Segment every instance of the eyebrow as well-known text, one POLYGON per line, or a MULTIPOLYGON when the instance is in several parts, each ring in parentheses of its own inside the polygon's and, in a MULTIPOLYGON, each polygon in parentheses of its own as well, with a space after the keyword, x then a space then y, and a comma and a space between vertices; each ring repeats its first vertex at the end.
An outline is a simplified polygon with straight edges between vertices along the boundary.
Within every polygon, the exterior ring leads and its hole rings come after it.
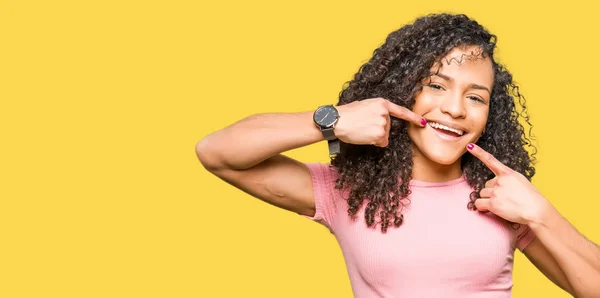
MULTIPOLYGON (((491 91, 486 87, 478 84, 472 83, 469 86, 470 88, 475 89, 484 90, 488 92, 491 96, 491 91)), ((436 73, 432 75, 434 75, 439 77, 445 80, 450 82, 453 81, 453 78, 447 75, 440 73, 436 73)))

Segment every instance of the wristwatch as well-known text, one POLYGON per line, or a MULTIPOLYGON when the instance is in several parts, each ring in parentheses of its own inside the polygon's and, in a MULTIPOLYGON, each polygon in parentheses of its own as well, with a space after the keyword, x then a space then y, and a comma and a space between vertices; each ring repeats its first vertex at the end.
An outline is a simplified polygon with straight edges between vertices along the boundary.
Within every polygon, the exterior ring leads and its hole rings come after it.
POLYGON ((332 105, 325 105, 320 107, 313 113, 313 121, 323 134, 324 139, 328 141, 329 152, 330 156, 340 153, 340 142, 335 135, 334 132, 335 125, 339 119, 339 115, 337 109, 332 105))

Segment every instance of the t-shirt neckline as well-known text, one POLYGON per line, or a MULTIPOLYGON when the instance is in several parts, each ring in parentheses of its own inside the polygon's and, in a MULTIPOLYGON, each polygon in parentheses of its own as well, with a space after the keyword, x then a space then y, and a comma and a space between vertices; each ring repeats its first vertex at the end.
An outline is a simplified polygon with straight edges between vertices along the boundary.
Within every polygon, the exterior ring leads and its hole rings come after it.
POLYGON ((409 182, 409 186, 414 187, 445 187, 455 185, 466 181, 466 178, 464 174, 458 178, 446 181, 437 182, 433 182, 418 180, 412 180, 409 182))

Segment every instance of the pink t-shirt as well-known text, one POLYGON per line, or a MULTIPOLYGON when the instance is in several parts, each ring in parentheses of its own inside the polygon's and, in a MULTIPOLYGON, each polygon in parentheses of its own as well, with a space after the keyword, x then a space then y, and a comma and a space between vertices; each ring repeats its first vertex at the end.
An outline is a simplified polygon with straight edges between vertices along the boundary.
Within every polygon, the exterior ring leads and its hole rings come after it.
POLYGON ((517 228, 493 214, 471 211, 466 208, 472 189, 464 178, 438 183, 419 181, 411 181, 410 203, 404 212, 404 223, 398 228, 390 227, 384 235, 379 228, 367 228, 364 218, 364 204, 355 221, 347 214, 347 191, 334 189, 335 180, 338 176, 336 169, 326 164, 312 163, 307 165, 312 176, 317 214, 310 218, 326 226, 336 238, 344 256, 353 292, 355 297, 388 297, 403 298, 432 297, 489 298, 511 297, 513 260, 515 248, 522 250, 536 237, 526 224, 517 228))

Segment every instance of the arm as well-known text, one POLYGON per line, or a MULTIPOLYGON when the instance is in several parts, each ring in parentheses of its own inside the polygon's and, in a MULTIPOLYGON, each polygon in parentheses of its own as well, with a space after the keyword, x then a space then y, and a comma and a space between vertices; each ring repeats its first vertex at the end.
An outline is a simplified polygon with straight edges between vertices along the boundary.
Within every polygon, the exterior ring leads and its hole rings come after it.
MULTIPOLYGON (((281 154, 285 151, 315 143, 324 139, 318 128, 314 125, 312 117, 313 112, 302 112, 298 113, 264 114, 253 115, 209 135, 196 145, 196 154, 204 167, 219 178, 245 192, 275 206, 307 216, 315 216, 315 201, 310 173, 306 165, 281 154)), ((387 146, 389 140, 390 116, 408 120, 423 128, 422 118, 407 109, 380 98, 373 98, 354 102, 338 107, 340 118, 334 130, 336 136, 343 142, 353 144, 369 144, 379 146, 387 146)))
POLYGON ((235 187, 257 198, 281 208, 309 216, 314 215, 315 204, 312 190, 312 181, 307 167, 302 163, 281 154, 281 152, 315 143, 324 138, 312 121, 312 112, 302 112, 290 114, 261 114, 253 115, 237 122, 232 125, 207 136, 196 145, 196 153, 203 166, 211 173, 235 187))
MULTIPOLYGON (((580 233, 552 206, 548 203, 538 213, 534 213, 528 225, 536 235, 538 240, 533 247, 527 247, 523 253, 538 267, 548 267, 557 266, 562 270, 562 274, 557 269, 555 274, 549 274, 559 281, 566 278, 568 282, 559 283, 553 281, 576 297, 600 297, 600 247, 586 238, 580 233)), ((545 274, 544 270, 540 270, 545 274)))
POLYGON ((536 237, 522 252, 532 264, 552 282, 559 287, 575 297, 575 293, 565 273, 556 260, 540 240, 536 237))
POLYGON ((557 285, 576 297, 582 298, 593 297, 600 297, 600 247, 588 240, 573 227, 525 177, 502 164, 494 157, 476 145, 469 145, 470 152, 483 162, 497 177, 487 182, 480 193, 481 198, 475 201, 476 208, 481 211, 490 211, 508 221, 528 225, 535 234, 537 238, 526 247, 523 252, 541 272, 557 285))

